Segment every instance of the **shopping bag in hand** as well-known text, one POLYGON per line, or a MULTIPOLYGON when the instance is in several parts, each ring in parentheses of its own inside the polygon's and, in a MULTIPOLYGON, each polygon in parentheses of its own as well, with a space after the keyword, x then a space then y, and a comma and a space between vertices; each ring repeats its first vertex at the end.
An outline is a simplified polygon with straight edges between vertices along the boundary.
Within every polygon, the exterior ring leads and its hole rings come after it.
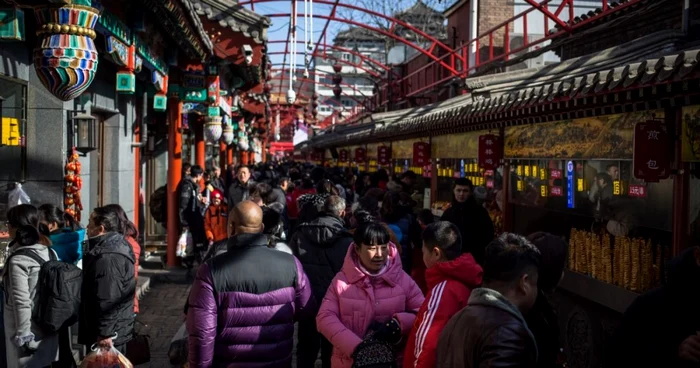
POLYGON ((187 229, 181 233, 178 243, 176 255, 178 257, 186 257, 187 253, 193 246, 193 241, 191 233, 187 229))
POLYGON ((85 358, 80 365, 80 368, 133 368, 133 364, 122 354, 112 346, 113 347, 107 349, 99 348, 96 349, 87 356, 85 358))

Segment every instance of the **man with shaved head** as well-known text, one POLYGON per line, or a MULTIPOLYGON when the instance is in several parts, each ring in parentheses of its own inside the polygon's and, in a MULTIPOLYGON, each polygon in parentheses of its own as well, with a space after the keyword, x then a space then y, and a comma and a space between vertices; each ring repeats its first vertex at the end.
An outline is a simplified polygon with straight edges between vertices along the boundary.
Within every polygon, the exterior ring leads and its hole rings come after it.
POLYGON ((189 367, 248 366, 291 367, 294 327, 294 322, 300 318, 313 318, 316 306, 309 283, 300 263, 293 255, 267 247, 267 236, 263 234, 262 209, 252 201, 243 201, 234 207, 229 216, 229 237, 227 251, 212 258, 200 266, 189 297, 187 319, 187 329, 189 333, 189 367))

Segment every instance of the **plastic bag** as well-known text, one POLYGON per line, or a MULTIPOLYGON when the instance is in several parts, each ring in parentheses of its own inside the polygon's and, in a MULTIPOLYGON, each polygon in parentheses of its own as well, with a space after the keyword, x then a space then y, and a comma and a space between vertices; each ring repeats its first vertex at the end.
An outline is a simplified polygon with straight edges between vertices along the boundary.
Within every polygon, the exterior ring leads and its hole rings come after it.
POLYGON ((30 204, 31 201, 30 198, 22 188, 22 186, 20 183, 16 183, 15 187, 8 195, 8 203, 7 210, 18 205, 25 204, 30 204))
POLYGON ((176 255, 178 257, 185 257, 187 254, 192 252, 194 247, 192 235, 188 230, 184 230, 179 238, 178 245, 176 255))
POLYGON ((109 350, 97 349, 89 354, 80 364, 80 368, 133 368, 133 364, 122 354, 118 350, 112 347, 109 350))

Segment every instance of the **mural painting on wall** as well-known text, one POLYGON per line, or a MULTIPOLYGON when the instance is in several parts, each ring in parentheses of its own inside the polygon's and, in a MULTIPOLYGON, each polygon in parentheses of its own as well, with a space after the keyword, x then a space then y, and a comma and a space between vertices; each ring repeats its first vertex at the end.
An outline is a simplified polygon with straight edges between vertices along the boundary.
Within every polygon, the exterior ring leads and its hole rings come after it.
POLYGON ((567 120, 549 123, 518 126, 507 128, 505 132, 505 156, 509 158, 560 158, 609 159, 631 159, 633 151, 633 137, 635 124, 649 120, 663 118, 663 110, 656 110, 567 120))
POLYGON ((686 162, 700 162, 700 105, 683 107, 683 115, 682 160, 686 162))
POLYGON ((458 134, 444 135, 433 137, 431 146, 433 158, 439 158, 443 159, 450 158, 476 158, 478 154, 478 146, 479 136, 488 132, 483 131, 477 131, 458 134))

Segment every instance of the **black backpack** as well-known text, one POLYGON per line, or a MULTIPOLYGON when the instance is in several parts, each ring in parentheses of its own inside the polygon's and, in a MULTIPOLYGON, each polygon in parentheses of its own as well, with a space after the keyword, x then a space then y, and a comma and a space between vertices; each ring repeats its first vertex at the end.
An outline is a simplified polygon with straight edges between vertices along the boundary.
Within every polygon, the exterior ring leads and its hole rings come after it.
POLYGON ((27 249, 18 249, 11 254, 10 258, 20 254, 26 256, 37 262, 41 266, 37 283, 35 303, 32 313, 32 320, 38 324, 45 332, 53 333, 58 332, 61 328, 73 325, 78 321, 78 316, 81 300, 82 270, 73 264, 59 261, 53 251, 49 250, 50 261, 46 261, 34 251, 27 249))

